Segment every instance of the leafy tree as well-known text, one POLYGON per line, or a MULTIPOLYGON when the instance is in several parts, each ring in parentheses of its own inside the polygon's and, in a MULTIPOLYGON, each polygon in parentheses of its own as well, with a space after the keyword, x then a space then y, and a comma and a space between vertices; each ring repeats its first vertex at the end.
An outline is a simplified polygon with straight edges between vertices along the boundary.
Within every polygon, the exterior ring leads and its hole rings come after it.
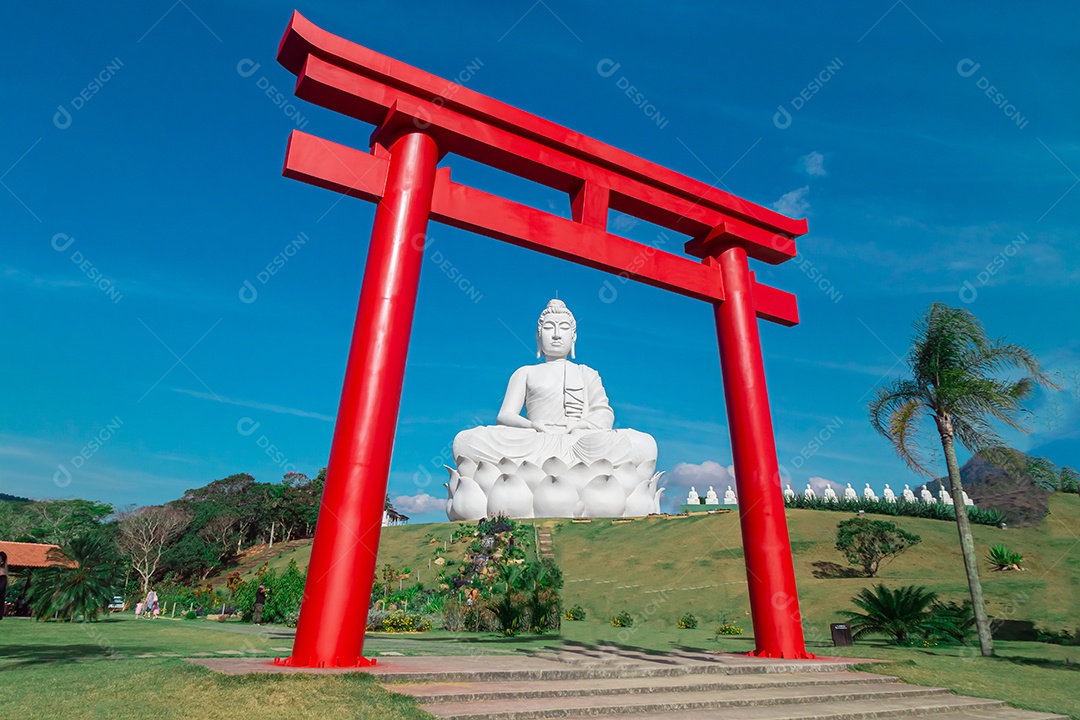
MULTIPOLYGON (((1026 431, 1018 418, 1024 401, 1033 395, 1036 385, 1052 386, 1034 354, 1020 346, 988 338, 979 320, 971 312, 935 302, 915 324, 915 334, 907 361, 911 377, 896 380, 878 389, 869 407, 871 425, 892 443, 899 456, 914 470, 935 477, 924 465, 917 442, 920 424, 928 415, 933 419, 945 457, 954 507, 963 507, 963 491, 955 447, 957 440, 971 451, 999 451, 1005 446, 991 424, 994 419, 1012 428, 1026 431), (1018 367, 1024 375, 1017 380, 1001 379, 1002 371, 1018 367)), ((957 525, 982 655, 993 655, 993 645, 967 512, 955 512, 957 525)))
POLYGON ((61 548, 49 550, 48 559, 53 564, 35 572, 34 581, 27 592, 32 614, 39 620, 53 618, 69 621, 81 616, 84 621, 95 621, 111 600, 120 574, 120 558, 104 533, 98 532, 73 539, 61 548))
POLYGON ((1059 467, 1048 459, 1035 457, 1028 459, 1025 470, 1033 478, 1044 488, 1058 492, 1080 494, 1080 473, 1070 466, 1059 467))
POLYGON ((130 561, 133 568, 140 577, 142 584, 142 592, 146 593, 158 569, 166 549, 175 538, 184 530, 191 520, 191 515, 189 511, 177 505, 145 507, 121 514, 119 521, 118 545, 121 551, 130 561))
POLYGON ((885 635, 897 644, 904 644, 911 635, 925 635, 934 631, 932 607, 937 600, 937 594, 920 586, 907 586, 892 590, 878 583, 873 589, 865 588, 851 601, 864 612, 844 611, 840 613, 849 619, 853 639, 861 639, 868 635, 885 635))
POLYGON ((837 529, 836 549, 842 552, 851 564, 862 566, 868 577, 875 577, 883 561, 894 557, 921 541, 920 536, 908 532, 887 521, 857 517, 838 523, 837 529))

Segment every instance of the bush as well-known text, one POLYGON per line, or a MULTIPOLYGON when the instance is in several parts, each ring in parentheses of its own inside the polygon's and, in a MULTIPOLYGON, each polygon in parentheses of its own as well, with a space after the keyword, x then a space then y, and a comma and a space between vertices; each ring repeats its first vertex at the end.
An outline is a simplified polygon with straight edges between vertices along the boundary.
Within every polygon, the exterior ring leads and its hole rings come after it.
POLYGON ((566 620, 573 621, 582 621, 586 619, 586 612, 582 606, 576 604, 565 611, 563 616, 566 620))
POLYGON ((453 632, 460 632, 465 631, 466 606, 457 599, 448 599, 444 604, 442 625, 444 629, 453 632))
POLYGON ((307 574, 300 571, 295 561, 291 561, 280 577, 275 570, 268 570, 257 576, 254 580, 240 584, 235 593, 235 604, 244 621, 251 622, 254 613, 255 597, 259 584, 266 585, 267 597, 261 616, 261 623, 285 623, 291 614, 299 612, 307 574))
POLYGON ((1012 551, 1004 544, 996 544, 990 548, 987 558, 994 571, 1018 570, 1022 570, 1021 564, 1023 560, 1023 556, 1012 551))
POLYGON ((197 614, 195 610, 189 610, 182 615, 185 620, 197 620, 197 614))
POLYGON ((399 611, 387 615, 383 622, 383 628, 385 632, 425 632, 431 629, 431 623, 423 616, 417 613, 407 613, 399 611))
POLYGON ((715 635, 719 636, 723 635, 725 636, 740 635, 743 633, 743 629, 735 624, 726 623, 718 626, 714 631, 715 635))
POLYGON ((871 589, 865 588, 851 601, 865 612, 844 611, 840 613, 849 619, 853 639, 857 640, 869 635, 884 635, 897 645, 908 645, 911 637, 924 638, 937 636, 953 636, 963 633, 962 629, 952 627, 954 609, 937 602, 937 594, 922 586, 906 586, 893 590, 880 584, 871 589))
MULTIPOLYGON (((892 503, 882 500, 873 501, 862 497, 855 501, 840 499, 834 503, 821 498, 808 499, 800 493, 793 497, 784 499, 786 507, 796 509, 805 509, 854 513, 861 511, 870 514, 894 516, 904 516, 940 520, 955 520, 954 506, 939 503, 931 504, 899 501, 892 503)), ((1008 520, 1003 512, 995 508, 984 509, 973 506, 966 506, 970 523, 997 527, 1008 520)))
POLYGON ((611 625, 615 627, 633 627, 634 619, 632 615, 626 611, 622 611, 616 615, 611 620, 611 625))
POLYGON ((688 612, 681 617, 677 624, 679 629, 695 629, 698 625, 698 620, 693 614, 688 612))
POLYGON ((366 631, 382 631, 384 628, 385 620, 391 614, 387 611, 376 607, 373 607, 368 610, 366 625, 366 631))
POLYGON ((868 577, 875 577, 882 561, 892 558, 920 542, 920 537, 897 527, 893 522, 857 517, 838 523, 837 529, 836 549, 842 552, 851 564, 861 565, 868 577))

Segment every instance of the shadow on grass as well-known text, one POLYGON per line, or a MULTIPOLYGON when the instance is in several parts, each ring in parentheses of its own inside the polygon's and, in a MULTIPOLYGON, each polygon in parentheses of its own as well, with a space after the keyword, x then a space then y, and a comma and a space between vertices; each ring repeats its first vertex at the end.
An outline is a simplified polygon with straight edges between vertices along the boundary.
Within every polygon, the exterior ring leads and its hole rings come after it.
MULTIPOLYGON (((45 646, 9 647, 0 648, 0 672, 17 669, 29 666, 52 664, 69 664, 77 661, 103 659, 113 654, 114 648, 93 643, 45 646)), ((139 649, 141 653, 154 653, 163 650, 148 647, 139 649)))
POLYGON ((997 656, 991 659, 998 661, 1021 665, 1026 665, 1052 669, 1067 670, 1076 672, 1080 671, 1080 665, 1075 660, 1071 661, 1057 660, 1016 656, 997 656))
POLYGON ((854 578, 865 577, 864 573, 855 568, 846 567, 833 562, 825 561, 818 561, 810 564, 813 568, 812 573, 813 577, 820 579, 854 578))

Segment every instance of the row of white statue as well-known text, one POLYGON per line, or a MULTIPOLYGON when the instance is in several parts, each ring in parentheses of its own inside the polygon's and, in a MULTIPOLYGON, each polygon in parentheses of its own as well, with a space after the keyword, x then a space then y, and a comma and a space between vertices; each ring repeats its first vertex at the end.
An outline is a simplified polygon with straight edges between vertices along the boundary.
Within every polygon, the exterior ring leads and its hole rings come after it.
MULTIPOLYGON (((562 300, 551 300, 540 314, 536 334, 538 363, 521 367, 511 375, 495 425, 475 427, 456 434, 452 449, 456 467, 448 467, 446 513, 451 521, 480 519, 500 514, 517 518, 544 517, 629 517, 659 513, 662 489, 657 486, 663 473, 656 473, 657 445, 651 435, 631 429, 614 429, 614 415, 599 374, 588 366, 574 363, 578 324, 562 300)), ((730 485, 724 495, 724 504, 737 505, 736 496, 730 485)), ((710 486, 705 504, 720 505, 718 496, 710 486)), ((692 487, 686 503, 699 504, 700 498, 692 487)), ((858 499, 850 483, 844 493, 845 499, 858 499)), ((886 484, 884 493, 886 502, 898 500, 886 484)), ((915 502, 914 494, 905 486, 903 501, 915 502)), ((827 486, 824 499, 837 501, 836 493, 827 486)), ((923 502, 937 502, 927 490, 923 489, 923 502)), ((878 499, 867 484, 864 497, 878 499)), ((796 495, 789 485, 783 493, 787 499, 796 495)), ((941 501, 951 505, 952 499, 942 490, 941 501)), ((805 497, 817 497, 812 487, 806 487, 805 497)))
MULTIPOLYGON (((872 501, 883 499, 887 503, 906 502, 917 502, 915 494, 906 483, 901 496, 897 497, 888 484, 884 486, 883 497, 879 498, 868 482, 863 491, 863 498, 872 501)), ((935 504, 954 505, 954 500, 942 485, 936 499, 926 487, 921 488, 920 501, 926 504, 935 504)), ((849 482, 842 497, 846 501, 858 501, 858 494, 849 482)), ((828 502, 838 502, 839 498, 831 486, 827 484, 822 497, 828 502)), ((731 505, 737 504, 737 497, 729 485, 722 504, 731 505)), ((705 505, 719 505, 719 500, 711 485, 705 500, 705 505)), ((700 504, 700 496, 692 485, 685 504, 700 504)), ((802 494, 808 499, 817 499, 818 495, 812 486, 808 485, 802 494)), ((789 483, 783 492, 785 500, 795 499, 796 494, 789 483)), ((962 491, 965 506, 975 506, 966 491, 962 491)))

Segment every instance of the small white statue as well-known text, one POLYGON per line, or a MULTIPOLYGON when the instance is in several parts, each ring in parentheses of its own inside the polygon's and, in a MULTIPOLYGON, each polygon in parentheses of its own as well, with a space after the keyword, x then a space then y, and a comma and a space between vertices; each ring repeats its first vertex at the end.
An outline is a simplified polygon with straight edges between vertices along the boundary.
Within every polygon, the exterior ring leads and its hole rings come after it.
POLYGON ((730 484, 725 492, 724 500, 724 504, 729 505, 733 505, 737 504, 737 499, 735 494, 730 484))
POLYGON ((965 491, 962 490, 963 500, 965 506, 974 506, 974 503, 965 491))
POLYGON ((692 486, 687 497, 686 504, 691 505, 695 505, 700 503, 700 499, 698 494, 696 491, 694 486, 692 486))
POLYGON ((926 504, 936 504, 936 500, 928 489, 924 486, 921 491, 921 497, 922 501, 926 504))
POLYGON ((864 498, 868 500, 877 501, 878 499, 876 495, 871 487, 869 483, 866 483, 863 493, 864 498))
POLYGON ((808 484, 804 491, 804 497, 808 500, 816 500, 817 496, 812 486, 808 484))
POLYGON ((795 499, 795 493, 792 488, 790 484, 787 484, 783 492, 783 496, 785 501, 789 501, 795 499))
POLYGON ((719 499, 712 486, 710 486, 706 496, 705 503, 707 505, 715 505, 719 504, 719 499))
POLYGON ((910 488, 909 484, 905 484, 902 495, 904 502, 916 502, 916 499, 914 493, 910 488))
POLYGON ((883 494, 883 499, 888 503, 896 504, 897 499, 894 492, 890 487, 890 486, 887 482, 884 487, 883 494))
POLYGON ((827 502, 835 503, 839 502, 839 499, 831 485, 827 485, 824 492, 824 497, 827 502))
POLYGON ((846 488, 844 491, 844 499, 847 501, 857 501, 858 499, 856 491, 852 488, 851 483, 848 483, 846 488))
POLYGON ((939 490, 940 503, 953 506, 954 502, 949 492, 942 486, 939 490))

